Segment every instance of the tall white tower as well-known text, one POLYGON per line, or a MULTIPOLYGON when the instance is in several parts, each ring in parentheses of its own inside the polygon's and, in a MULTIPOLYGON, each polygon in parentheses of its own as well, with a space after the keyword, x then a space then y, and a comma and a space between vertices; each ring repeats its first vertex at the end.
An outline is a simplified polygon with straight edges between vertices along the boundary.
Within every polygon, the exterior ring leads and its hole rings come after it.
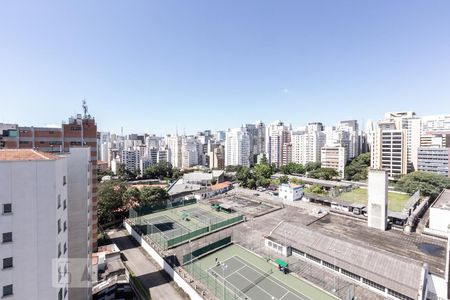
POLYGON ((370 169, 368 178, 369 182, 368 189, 368 227, 370 227, 382 230, 386 230, 387 226, 387 217, 388 195, 388 178, 386 170, 370 169))

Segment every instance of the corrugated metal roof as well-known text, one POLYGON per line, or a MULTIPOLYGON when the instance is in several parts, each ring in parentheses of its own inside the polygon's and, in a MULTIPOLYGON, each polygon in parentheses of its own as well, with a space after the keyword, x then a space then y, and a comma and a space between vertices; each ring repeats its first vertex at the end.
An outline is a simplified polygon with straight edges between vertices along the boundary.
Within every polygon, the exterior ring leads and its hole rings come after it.
POLYGON ((298 226, 284 221, 272 234, 269 238, 273 239, 282 244, 286 243, 292 247, 338 266, 348 271, 375 282, 412 298, 417 298, 418 290, 421 278, 422 266, 420 262, 378 249, 368 245, 362 245, 362 243, 355 240, 350 241, 342 236, 334 237, 328 235, 320 232, 311 230, 303 226, 298 226))

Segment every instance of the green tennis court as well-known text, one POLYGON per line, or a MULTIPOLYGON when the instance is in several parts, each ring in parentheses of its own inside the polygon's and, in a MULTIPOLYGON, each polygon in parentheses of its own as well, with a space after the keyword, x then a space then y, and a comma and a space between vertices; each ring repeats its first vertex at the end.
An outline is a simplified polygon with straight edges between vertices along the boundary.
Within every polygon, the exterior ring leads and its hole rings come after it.
POLYGON ((181 211, 187 213, 188 216, 195 218, 201 222, 206 225, 208 225, 221 222, 221 221, 225 220, 225 218, 221 216, 220 216, 216 213, 204 210, 205 209, 197 208, 191 208, 181 211))
POLYGON ((271 300, 275 299, 282 300, 309 300, 310 298, 288 287, 278 280, 270 276, 274 272, 271 267, 269 270, 264 271, 246 262, 238 256, 234 256, 209 269, 209 273, 223 281, 226 288, 237 292, 240 299, 271 300))
POLYGON ((194 279, 200 281, 215 298, 222 300, 240 299, 243 300, 336 300, 337 298, 305 280, 291 274, 285 274, 279 270, 275 263, 272 263, 248 250, 238 245, 233 244, 212 253, 184 266, 184 269, 192 275, 194 279))

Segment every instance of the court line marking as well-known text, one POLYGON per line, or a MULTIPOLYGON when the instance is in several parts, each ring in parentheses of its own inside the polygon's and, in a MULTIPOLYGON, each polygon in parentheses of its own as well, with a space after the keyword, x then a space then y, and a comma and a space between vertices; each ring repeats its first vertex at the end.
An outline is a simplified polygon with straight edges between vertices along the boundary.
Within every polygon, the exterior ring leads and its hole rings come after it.
POLYGON ((163 221, 164 219, 169 220, 175 224, 176 223, 179 227, 175 229, 167 230, 166 231, 171 233, 176 232, 181 229, 181 234, 173 235, 166 234, 163 230, 159 230, 165 239, 171 239, 182 235, 186 233, 192 232, 192 231, 182 224, 178 222, 169 216, 165 215, 160 215, 162 216, 157 216, 153 218, 144 218, 146 223, 149 225, 152 225, 159 229, 155 224, 161 224, 163 223, 155 223, 150 220, 156 219, 157 221, 163 221), (183 232, 184 229, 187 232, 183 232))
MULTIPOLYGON (((255 288, 260 290, 270 296, 272 299, 273 295, 264 289, 258 286, 258 284, 254 285, 254 282, 251 281, 245 277, 240 273, 233 272, 233 274, 237 274, 241 277, 245 279, 246 281, 250 282, 250 286, 253 285, 247 292, 250 290, 255 288)), ((224 261, 232 260, 230 259, 236 260, 243 265, 239 270, 240 270, 246 267, 251 269, 259 274, 261 274, 259 272, 251 268, 246 262, 242 263, 243 262, 238 259, 240 257, 235 255, 224 261)), ((231 276, 232 274, 228 275, 230 276, 225 277, 225 280, 237 290, 241 292, 242 294, 246 296, 247 299, 253 299, 247 295, 247 294, 243 292, 230 282, 227 278, 231 276)), ((282 288, 288 292, 290 291, 283 287, 282 288)), ((223 277, 218 274, 222 279, 223 277)))
POLYGON ((190 208, 186 210, 183 210, 183 212, 187 212, 189 214, 193 213, 194 214, 193 217, 199 220, 203 223, 204 219, 199 218, 205 216, 208 220, 208 225, 211 225, 211 220, 215 219, 218 220, 217 223, 223 221, 227 219, 221 216, 218 216, 212 212, 210 212, 202 208, 194 209, 196 208, 190 208), (203 213, 198 213, 198 209, 199 210, 203 211, 203 213), (215 218, 208 217, 208 215, 211 216, 211 215, 215 218))
MULTIPOLYGON (((230 288, 226 286, 225 282, 227 282, 229 286, 232 286, 235 290, 240 292, 245 295, 247 299, 250 300, 252 299, 249 297, 247 297, 248 296, 240 291, 242 290, 239 289, 225 278, 223 277, 218 273, 214 271, 212 272, 211 271, 213 267, 212 267, 207 270, 207 273, 213 273, 217 275, 215 276, 216 278, 218 276, 222 282, 221 284, 228 290, 231 292, 229 293, 236 295, 236 292, 233 292, 230 288), (225 279, 225 281, 222 280, 225 279)), ((240 295, 238 299, 242 299, 240 295)), ((224 261, 227 261, 231 258, 228 259, 224 261)), ((215 279, 218 280, 217 278, 215 279)))
MULTIPOLYGON (((298 290, 293 289, 286 285, 284 287, 277 282, 273 280, 269 277, 267 277, 268 279, 277 285, 281 287, 285 290, 291 291, 289 290, 291 289, 295 291, 294 295, 298 293, 302 296, 303 296, 307 299, 302 299, 305 300, 313 300, 311 299, 302 293, 297 291, 298 290)), ((264 273, 260 268, 252 266, 254 265, 252 264, 253 265, 248 267, 254 270, 260 274, 264 274, 264 273)), ((241 261, 241 262, 246 264, 246 262, 238 256, 236 256, 237 259, 241 261)), ((305 281, 304 283, 306 283, 305 281)), ((292 294, 292 291, 291 292, 292 294)))

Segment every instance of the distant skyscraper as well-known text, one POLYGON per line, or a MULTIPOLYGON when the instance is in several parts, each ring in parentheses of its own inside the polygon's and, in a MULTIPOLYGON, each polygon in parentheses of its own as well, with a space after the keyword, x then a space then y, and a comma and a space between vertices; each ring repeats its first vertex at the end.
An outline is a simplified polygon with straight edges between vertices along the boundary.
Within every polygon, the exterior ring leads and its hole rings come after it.
POLYGON ((247 124, 244 126, 249 136, 250 142, 250 163, 252 164, 256 163, 256 158, 257 156, 265 151, 265 137, 266 133, 265 124, 260 121, 258 121, 254 124, 247 124))
POLYGON ((414 112, 396 112, 394 113, 386 113, 384 120, 377 123, 372 134, 371 164, 372 168, 387 170, 389 178, 393 179, 417 169, 417 152, 420 145, 420 128, 421 120, 416 116, 414 112))
POLYGON ((307 126, 307 131, 294 131, 292 134, 292 161, 296 163, 305 164, 309 162, 321 162, 321 149, 325 144, 326 138, 326 134, 320 130, 324 127, 319 123, 313 123, 307 126))
POLYGON ((245 128, 236 128, 234 129, 229 129, 226 134, 225 149, 225 166, 232 165, 237 165, 250 166, 250 139, 248 134, 245 128))
MULTIPOLYGON (((266 132, 266 153, 268 161, 270 164, 274 163, 279 168, 284 162, 288 161, 288 157, 283 156, 283 149, 285 144, 290 144, 291 140, 290 126, 285 125, 282 121, 277 121, 268 125, 266 132)), ((290 152, 286 151, 284 153, 287 154, 290 152)))

